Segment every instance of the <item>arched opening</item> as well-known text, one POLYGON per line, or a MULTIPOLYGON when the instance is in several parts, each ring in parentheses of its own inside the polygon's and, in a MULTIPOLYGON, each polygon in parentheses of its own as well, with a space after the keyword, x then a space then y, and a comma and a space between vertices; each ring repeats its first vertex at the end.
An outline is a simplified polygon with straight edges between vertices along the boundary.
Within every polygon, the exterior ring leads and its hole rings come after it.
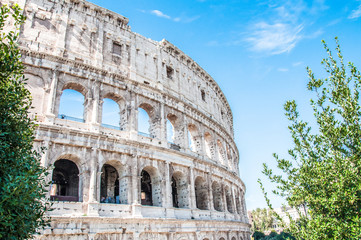
POLYGON ((52 176, 52 183, 50 193, 50 199, 57 201, 79 201, 79 172, 78 168, 75 163, 69 160, 65 159, 59 159, 54 164, 54 168, 52 176))
POLYGON ((188 191, 189 193, 187 178, 180 172, 175 172, 172 177, 172 193, 173 203, 173 207, 182 208, 188 208, 189 206, 188 191))
POLYGON ((222 196, 222 191, 221 187, 219 183, 215 181, 212 185, 212 191, 213 199, 214 209, 217 211, 223 211, 222 196))
POLYGON ((201 148, 201 139, 199 135, 198 130, 196 126, 192 124, 189 124, 188 127, 188 140, 189 148, 194 152, 199 152, 201 148))
POLYGON ((225 157, 225 152, 223 146, 223 145, 219 139, 217 140, 218 156, 218 157, 220 161, 221 164, 225 164, 226 156, 225 157))
POLYGON ((147 166, 142 170, 141 175, 141 201, 142 205, 158 206, 162 206, 162 190, 164 186, 162 186, 162 181, 160 176, 156 168, 149 166, 147 166))
POLYGON ((236 199, 236 210, 238 214, 241 214, 241 209, 240 200, 240 196, 238 192, 237 195, 235 199, 236 199))
POLYGON ((234 237, 232 237, 231 240, 236 240, 236 238, 234 237))
POLYGON ((213 159, 213 154, 214 146, 212 144, 212 137, 210 133, 206 132, 204 135, 205 145, 205 151, 207 156, 211 159, 213 159))
POLYGON ((84 98, 83 94, 78 91, 71 89, 64 89, 60 98, 59 111, 58 117, 62 119, 72 120, 73 121, 84 122, 84 98))
POLYGON ((228 212, 233 213, 234 211, 232 201, 232 196, 230 188, 227 186, 225 190, 226 194, 226 200, 227 208, 228 212))
POLYGON ((222 237, 218 240, 224 240, 226 239, 222 237))
POLYGON ((195 185, 196 203, 196 207, 199 209, 203 210, 207 210, 208 208, 208 190, 206 181, 201 177, 199 175, 195 180, 195 185))
POLYGON ((155 135, 156 128, 155 124, 152 120, 154 108, 148 104, 141 104, 138 109, 138 134, 141 135, 152 138, 154 138, 156 134, 155 135))
POLYGON ((150 175, 147 171, 143 170, 142 169, 141 176, 141 204, 143 205, 147 205, 151 206, 153 205, 152 194, 152 184, 150 175))
POLYGON ((117 102, 109 98, 105 98, 103 99, 102 110, 102 126, 118 130, 123 130, 120 126, 120 110, 119 106, 117 102))
POLYGON ((119 175, 116 169, 112 166, 108 164, 104 164, 101 171, 102 172, 101 177, 100 201, 102 203, 120 203, 119 192, 119 175))
POLYGON ((167 140, 169 143, 173 143, 174 145, 174 129, 173 125, 169 119, 167 119, 166 124, 167 132, 166 130, 167 136, 167 140))
POLYGON ((173 207, 178 208, 179 208, 178 193, 177 188, 177 184, 175 179, 174 178, 173 176, 171 182, 172 191, 172 195, 173 207))

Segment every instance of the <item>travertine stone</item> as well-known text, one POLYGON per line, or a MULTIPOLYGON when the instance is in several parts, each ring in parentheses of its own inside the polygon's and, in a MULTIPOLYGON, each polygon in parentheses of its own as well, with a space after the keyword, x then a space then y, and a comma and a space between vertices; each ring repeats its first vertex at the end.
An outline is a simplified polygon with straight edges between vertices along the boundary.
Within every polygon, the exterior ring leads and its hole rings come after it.
POLYGON ((42 159, 42 165, 51 166, 49 178, 53 183, 49 195, 54 202, 52 211, 48 213, 52 218, 51 226, 43 231, 38 239, 147 239, 184 240, 225 239, 229 240, 250 239, 244 195, 246 187, 239 177, 239 154, 233 138, 233 124, 232 113, 226 98, 213 78, 187 55, 166 40, 159 42, 153 41, 131 31, 127 18, 83 0, 5 0, 4 4, 18 2, 23 9, 27 19, 21 31, 19 40, 29 88, 33 96, 33 108, 31 112, 38 122, 35 147, 47 147, 42 159), (84 110, 83 119, 79 120, 59 115, 62 93, 68 89, 76 90, 84 96, 84 110), (104 99, 112 99, 118 106, 119 126, 114 127, 102 124, 104 99), (139 108, 145 109, 149 117, 149 133, 143 134, 138 132, 138 116, 139 108), (167 142, 167 120, 173 126, 173 138, 167 142))

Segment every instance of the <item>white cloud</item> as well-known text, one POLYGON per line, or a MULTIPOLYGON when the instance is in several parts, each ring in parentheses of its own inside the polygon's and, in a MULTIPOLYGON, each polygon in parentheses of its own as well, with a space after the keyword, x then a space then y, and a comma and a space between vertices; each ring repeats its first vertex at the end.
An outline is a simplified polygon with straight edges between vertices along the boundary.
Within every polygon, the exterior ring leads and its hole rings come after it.
POLYGON ((353 10, 349 16, 348 18, 351 19, 356 19, 360 17, 361 17, 361 2, 357 9, 353 10))
POLYGON ((286 68, 278 68, 277 71, 282 72, 287 72, 290 70, 286 68))
POLYGON ((269 24, 265 22, 260 22, 255 24, 252 28, 251 36, 244 39, 251 44, 251 50, 258 52, 264 52, 272 55, 279 54, 292 51, 291 50, 295 47, 297 42, 302 38, 301 33, 303 27, 302 25, 294 26, 290 24, 282 23, 269 24))
MULTIPOLYGON (((159 10, 152 10, 148 12, 152 13, 151 14, 161 18, 163 18, 171 20, 175 22, 179 22, 188 23, 192 22, 198 19, 201 16, 187 17, 189 16, 175 17, 171 17, 171 16, 166 14, 159 10)), ((142 11, 144 13, 148 11, 141 10, 141 13, 142 11)))
POLYGON ((152 10, 151 13, 157 16, 162 18, 171 19, 171 17, 158 10, 152 10))

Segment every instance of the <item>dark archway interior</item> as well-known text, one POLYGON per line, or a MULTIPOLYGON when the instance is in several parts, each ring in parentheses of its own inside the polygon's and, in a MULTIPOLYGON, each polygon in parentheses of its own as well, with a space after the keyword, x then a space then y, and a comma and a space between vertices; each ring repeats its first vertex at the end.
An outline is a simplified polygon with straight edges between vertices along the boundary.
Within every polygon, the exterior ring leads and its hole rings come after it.
POLYGON ((177 187, 177 183, 174 177, 172 177, 172 183, 171 181, 172 191, 173 207, 178 208, 179 208, 178 195, 177 187))
POLYGON ((151 206, 153 205, 152 196, 152 187, 151 178, 148 172, 144 170, 142 170, 141 175, 141 204, 143 205, 147 205, 151 206))
POLYGON ((52 180, 52 184, 50 193, 51 197, 51 200, 64 201, 78 201, 79 191, 79 172, 78 168, 75 163, 69 160, 63 159, 59 159, 61 160, 56 161, 54 165, 55 167, 53 171, 52 180))
POLYGON ((102 169, 101 182, 101 188, 100 195, 101 193, 100 202, 105 203, 120 203, 119 196, 119 176, 117 171, 113 166, 106 164, 105 163, 102 169))

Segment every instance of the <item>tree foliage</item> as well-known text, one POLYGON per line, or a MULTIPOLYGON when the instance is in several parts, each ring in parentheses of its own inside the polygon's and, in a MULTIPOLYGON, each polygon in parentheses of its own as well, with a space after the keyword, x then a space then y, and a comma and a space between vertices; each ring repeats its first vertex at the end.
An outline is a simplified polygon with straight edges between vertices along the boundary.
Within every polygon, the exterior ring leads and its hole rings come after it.
POLYGON ((301 120, 295 101, 287 101, 284 107, 290 123, 289 129, 295 146, 289 150, 290 160, 282 159, 278 155, 274 155, 277 162, 278 169, 282 170, 282 174, 275 174, 265 163, 263 172, 271 181, 277 184, 277 189, 272 192, 277 195, 285 197, 289 205, 293 207, 300 207, 304 213, 298 222, 292 221, 288 230, 298 239, 361 239, 361 120, 360 100, 361 80, 361 74, 351 62, 345 66, 339 43, 336 37, 336 59, 324 41, 323 44, 328 56, 322 62, 328 77, 319 79, 315 77, 311 69, 307 68, 309 79, 307 88, 315 94, 315 99, 311 99, 311 104, 316 122, 317 129, 311 131, 310 123, 301 120))
POLYGON ((252 217, 252 225, 251 230, 253 231, 257 231, 264 232, 271 229, 272 228, 273 220, 273 211, 271 211, 265 208, 257 208, 257 209, 251 211, 252 217))
POLYGON ((0 239, 29 239, 36 231, 47 223, 44 214, 48 207, 43 200, 45 196, 45 170, 40 164, 40 152, 33 150, 33 145, 35 124, 28 116, 28 112, 31 106, 31 98, 30 93, 25 87, 24 67, 21 61, 21 56, 17 44, 19 28, 26 18, 21 14, 21 10, 16 4, 10 8, 3 4, 0 8, 0 239), (6 32, 3 27, 11 21, 16 30, 6 32))

